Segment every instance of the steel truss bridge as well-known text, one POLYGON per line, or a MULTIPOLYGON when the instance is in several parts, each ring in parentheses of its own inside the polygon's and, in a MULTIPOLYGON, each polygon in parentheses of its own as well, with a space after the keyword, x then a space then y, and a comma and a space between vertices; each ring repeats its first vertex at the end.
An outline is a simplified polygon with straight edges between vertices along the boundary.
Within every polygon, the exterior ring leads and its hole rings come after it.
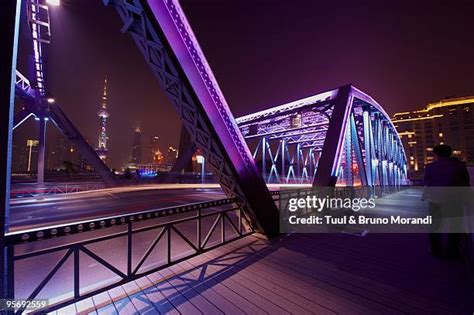
POLYGON ((252 148, 253 156, 267 183, 314 183, 320 186, 332 186, 336 184, 344 186, 394 186, 406 184, 407 178, 407 162, 401 141, 394 126, 381 106, 371 97, 352 85, 339 88, 238 118, 236 120, 242 133, 248 144, 252 148))
MULTIPOLYGON (((189 148, 180 160, 198 148, 229 199, 210 205, 195 205, 166 213, 175 214, 180 211, 198 211, 191 219, 164 224, 159 222, 147 227, 133 222, 160 217, 164 212, 152 212, 55 227, 21 233, 8 233, 12 133, 15 125, 33 114, 43 121, 50 117, 72 141, 84 142, 79 133, 56 105, 48 106, 41 72, 31 84, 25 76, 17 73, 16 68, 21 3, 45 5, 42 1, 11 0, 0 2, 0 30, 3 46, 0 73, 0 112, 0 209, 1 247, 0 268, 2 272, 0 291, 2 297, 15 298, 15 278, 21 275, 15 272, 18 261, 55 252, 60 254, 58 261, 27 297, 34 300, 68 260, 73 266, 73 293, 50 308, 54 309, 86 298, 109 288, 105 286, 89 291, 81 281, 80 257, 86 255, 117 275, 119 279, 114 285, 119 285, 160 268, 156 266, 145 271, 140 269, 162 239, 167 241, 166 267, 181 260, 171 255, 172 235, 188 245, 195 255, 207 250, 213 232, 219 226, 221 231, 220 244, 257 230, 270 238, 279 235, 279 211, 265 182, 304 182, 319 186, 397 186, 406 183, 406 157, 395 129, 381 106, 368 95, 349 85, 308 98, 235 119, 177 0, 104 0, 105 4, 115 8, 123 22, 122 32, 130 34, 162 88, 176 109, 189 136, 189 148), (127 250, 127 268, 122 270, 92 251, 89 245, 96 242, 109 240, 118 237, 124 237, 127 250), (154 229, 159 233, 138 261, 134 262, 131 256, 135 235, 154 229), (15 93, 31 100, 23 118, 13 116, 15 93), (30 250, 22 243, 49 244, 42 241, 50 238, 68 243, 46 249, 30 250), (196 236, 192 238, 177 226, 190 220, 196 224, 196 236), (228 204, 232 206, 211 214, 201 213, 200 209, 228 204), (212 218, 203 236, 201 225, 204 217, 212 218), (101 230, 101 237, 83 233, 80 240, 77 233, 101 230), (126 229, 116 233, 114 229, 122 225, 126 229)), ((92 148, 83 146, 99 169, 108 172, 92 148)), ((35 67, 41 71, 42 64, 36 63, 35 67)))

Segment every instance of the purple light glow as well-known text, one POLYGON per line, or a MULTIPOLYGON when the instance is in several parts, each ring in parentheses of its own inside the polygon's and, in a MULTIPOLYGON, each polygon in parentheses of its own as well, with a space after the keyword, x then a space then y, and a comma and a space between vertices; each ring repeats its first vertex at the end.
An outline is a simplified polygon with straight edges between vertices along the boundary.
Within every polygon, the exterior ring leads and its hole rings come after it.
POLYGON ((234 118, 215 78, 181 8, 178 1, 174 0, 155 0, 149 2, 150 8, 157 19, 185 73, 211 121, 229 156, 238 172, 246 170, 258 173, 258 170, 251 156, 251 154, 238 128, 234 118))
MULTIPOLYGON (((35 70, 36 88, 40 96, 45 97, 44 74, 43 70, 42 51, 41 42, 42 40, 41 35, 40 24, 36 21, 38 21, 41 13, 40 12, 41 9, 45 10, 46 13, 49 17, 48 7, 44 5, 41 5, 35 1, 31 1, 30 5, 31 13, 31 24, 33 43, 34 58, 35 70)), ((45 23, 44 20, 40 22, 45 23)), ((49 27, 49 24, 46 26, 49 27)))
POLYGON ((236 123, 241 124, 253 121, 260 118, 270 115, 278 114, 282 114, 289 111, 294 111, 299 108, 309 105, 315 104, 322 101, 328 100, 332 100, 337 94, 337 89, 332 90, 308 97, 274 107, 247 115, 236 118, 236 123))

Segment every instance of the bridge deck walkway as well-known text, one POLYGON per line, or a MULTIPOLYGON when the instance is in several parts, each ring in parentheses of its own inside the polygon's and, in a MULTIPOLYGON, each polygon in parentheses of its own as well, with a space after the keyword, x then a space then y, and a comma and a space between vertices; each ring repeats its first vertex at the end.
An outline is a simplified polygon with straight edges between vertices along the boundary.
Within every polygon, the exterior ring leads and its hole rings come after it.
POLYGON ((264 313, 281 314, 287 313, 310 314, 343 313, 347 314, 390 313, 423 313, 442 314, 467 313, 474 309, 473 300, 474 293, 472 283, 462 263, 439 260, 430 256, 426 249, 426 238, 421 235, 369 235, 365 237, 342 235, 293 234, 275 241, 269 242, 250 236, 165 270, 58 311, 58 315, 75 313, 92 314, 178 313, 195 314, 200 312, 210 314, 264 313))
POLYGON ((420 313, 443 314, 473 313, 474 307, 474 287, 472 277, 463 262, 443 260, 431 256, 427 250, 429 244, 425 234, 370 234, 363 236, 340 234, 292 234, 270 241, 260 239, 255 236, 249 236, 164 270, 58 311, 57 314, 82 313, 101 314, 176 313, 195 314, 199 313, 214 314, 262 313, 279 314, 291 313, 300 314, 316 313, 371 314, 420 313))

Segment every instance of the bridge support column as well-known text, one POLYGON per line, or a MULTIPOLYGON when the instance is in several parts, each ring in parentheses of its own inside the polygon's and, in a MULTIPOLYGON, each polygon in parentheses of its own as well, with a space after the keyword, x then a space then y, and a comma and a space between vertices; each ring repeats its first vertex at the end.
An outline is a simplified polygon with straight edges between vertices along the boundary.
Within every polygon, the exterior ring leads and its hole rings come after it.
POLYGON ((350 121, 351 127, 351 134, 353 146, 358 167, 359 174, 362 187, 363 186, 367 186, 367 179, 366 170, 364 166, 361 148, 361 144, 360 143, 354 116, 352 113, 350 121))
POLYGON ((374 178, 373 163, 372 158, 373 160, 372 151, 372 131, 370 113, 368 109, 363 110, 363 121, 364 137, 365 159, 365 163, 367 182, 368 186, 374 186, 374 178))
POLYGON ((13 282, 13 265, 12 248, 7 247, 5 243, 5 235, 8 231, 9 227, 9 204, 11 168, 12 139, 14 101, 14 95, 16 72, 20 10, 21 0, 0 1, 0 37, 2 41, 2 48, 0 51, 0 82, 1 86, 0 91, 0 268, 1 272, 0 281, 0 298, 13 298, 14 283, 13 282))
POLYGON ((266 161, 267 157, 266 155, 267 147, 267 140, 264 136, 262 139, 262 145, 261 149, 262 149, 261 153, 262 157, 262 168, 261 173, 263 178, 265 179, 267 175, 267 165, 266 161))
POLYGON ((46 135, 47 121, 43 115, 40 117, 39 124, 40 124, 39 129, 39 136, 38 140, 39 140, 38 148, 37 171, 37 184, 39 188, 44 187, 45 162, 46 140, 46 135))
POLYGON ((192 142, 191 136, 184 126, 182 126, 181 129, 178 157, 175 163, 170 171, 170 174, 178 174, 182 171, 189 172, 193 172, 192 157, 197 149, 193 140, 192 142))
POLYGON ((281 142, 281 151, 280 155, 281 161, 281 169, 280 176, 281 178, 280 183, 286 183, 286 174, 287 176, 286 169, 285 161, 286 159, 286 147, 287 145, 285 139, 282 139, 281 142))
POLYGON ((345 165, 344 172, 345 182, 346 186, 353 186, 354 182, 353 173, 353 168, 352 161, 353 163, 352 152, 352 145, 351 126, 348 124, 346 127, 345 143, 344 147, 345 155, 345 165))

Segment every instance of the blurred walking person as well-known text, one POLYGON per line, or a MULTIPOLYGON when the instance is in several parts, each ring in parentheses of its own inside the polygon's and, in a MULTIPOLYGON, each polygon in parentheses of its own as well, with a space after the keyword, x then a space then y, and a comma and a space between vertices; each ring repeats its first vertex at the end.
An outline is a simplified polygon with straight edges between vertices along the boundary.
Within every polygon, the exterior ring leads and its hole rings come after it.
POLYGON ((465 163, 452 156, 452 150, 450 146, 446 145, 437 145, 433 149, 436 159, 435 161, 426 165, 424 177, 424 182, 425 190, 422 198, 429 200, 429 213, 432 217, 432 223, 429 236, 430 246, 430 250, 433 255, 439 257, 443 256, 448 258, 457 259, 461 257, 460 246, 464 222, 463 223, 464 211, 464 202, 466 198, 470 181, 469 174, 465 163), (443 251, 443 244, 442 233, 444 228, 448 231, 448 237, 447 248, 443 251))

